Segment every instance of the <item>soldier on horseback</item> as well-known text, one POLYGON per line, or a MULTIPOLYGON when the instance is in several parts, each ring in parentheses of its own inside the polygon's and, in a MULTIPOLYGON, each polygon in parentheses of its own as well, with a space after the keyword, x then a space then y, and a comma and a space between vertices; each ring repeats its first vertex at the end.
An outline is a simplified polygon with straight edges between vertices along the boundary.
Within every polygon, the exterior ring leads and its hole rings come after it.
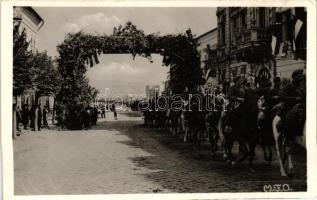
POLYGON ((281 101, 282 101, 279 112, 274 118, 272 123, 274 139, 275 139, 277 154, 280 165, 281 176, 286 176, 284 166, 286 157, 288 161, 288 175, 292 178, 293 170, 293 166, 291 157, 293 144, 297 144, 305 148, 306 148, 305 137, 305 131, 306 109, 306 85, 305 76, 302 70, 297 70, 292 73, 292 82, 288 84, 283 88, 282 93, 281 101), (284 151, 284 157, 281 156, 284 151))
POLYGON ((282 92, 281 85, 281 81, 280 77, 276 77, 275 79, 274 77, 273 83, 274 83, 273 87, 268 93, 265 97, 267 105, 267 109, 270 110, 276 105, 281 102, 282 92))
MULTIPOLYGON (((277 127, 280 132, 283 133, 286 139, 296 138, 298 136, 302 136, 306 118, 306 83, 305 76, 303 70, 299 69, 292 73, 292 82, 284 87, 282 94, 282 98, 283 106, 279 115, 281 118, 280 123, 277 124, 277 127)), ((300 144, 303 146, 305 144, 300 144)))
POLYGON ((274 143, 274 139, 272 127, 272 122, 274 117, 277 113, 278 111, 277 107, 278 108, 282 97, 281 82, 281 81, 280 77, 275 77, 273 81, 274 84, 272 89, 270 89, 270 84, 267 85, 263 87, 259 88, 258 93, 261 97, 259 101, 258 127, 260 135, 260 142, 262 146, 264 154, 264 159, 270 163, 271 163, 273 154, 272 150, 274 143))
POLYGON ((228 161, 232 161, 232 157, 231 150, 233 146, 233 142, 238 140, 243 150, 241 151, 245 151, 244 146, 241 141, 242 137, 240 137, 245 131, 246 124, 242 124, 246 121, 242 119, 246 116, 243 112, 242 105, 244 103, 245 99, 245 90, 243 86, 244 80, 241 76, 237 76, 234 80, 234 85, 230 87, 227 96, 227 98, 229 101, 228 109, 223 119, 224 132, 225 142, 225 147, 228 152, 228 161))

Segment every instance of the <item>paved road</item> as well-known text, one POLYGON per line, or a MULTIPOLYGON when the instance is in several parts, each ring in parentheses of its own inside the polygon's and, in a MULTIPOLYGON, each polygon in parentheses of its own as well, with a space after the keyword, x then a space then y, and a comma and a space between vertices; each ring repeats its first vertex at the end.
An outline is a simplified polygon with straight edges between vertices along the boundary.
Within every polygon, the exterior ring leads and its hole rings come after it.
POLYGON ((117 121, 108 116, 107 120, 101 120, 96 127, 89 131, 45 130, 38 132, 27 132, 23 134, 14 141, 14 165, 15 195, 60 194, 92 194, 149 193, 184 192, 188 193, 197 192, 238 192, 263 191, 264 185, 287 184, 295 191, 301 191, 306 190, 306 162, 305 153, 300 151, 295 157, 296 174, 292 180, 280 177, 276 160, 271 166, 267 166, 262 160, 262 152, 258 149, 255 164, 256 173, 249 172, 246 162, 233 167, 222 161, 220 157, 211 158, 208 153, 208 145, 203 145, 200 150, 193 150, 192 145, 182 143, 178 138, 172 137, 164 131, 145 127, 142 124, 142 118, 130 113, 131 114, 119 114, 117 121))

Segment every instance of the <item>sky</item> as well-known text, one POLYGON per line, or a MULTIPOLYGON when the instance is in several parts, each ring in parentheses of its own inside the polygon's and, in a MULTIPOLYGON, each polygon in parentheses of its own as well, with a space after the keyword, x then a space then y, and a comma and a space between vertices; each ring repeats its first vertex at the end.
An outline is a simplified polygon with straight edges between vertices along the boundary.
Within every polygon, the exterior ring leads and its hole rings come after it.
MULTIPOLYGON (((160 32, 160 35, 178 33, 184 33, 189 27, 195 35, 198 36, 216 27, 217 25, 216 8, 137 8, 111 7, 63 8, 34 7, 44 20, 44 25, 40 30, 38 34, 38 47, 40 51, 46 50, 50 56, 58 56, 56 46, 62 42, 66 33, 72 32, 76 32, 81 30, 88 33, 111 34, 114 26, 123 25, 128 21, 130 21, 147 34, 160 32)), ((112 94, 138 94, 140 95, 145 93, 145 85, 157 84, 161 85, 166 78, 168 73, 168 67, 162 67, 162 57, 158 55, 153 55, 153 64, 146 59, 138 56, 133 60, 131 55, 124 55, 108 54, 100 56, 100 63, 89 69, 87 73, 91 85, 97 88, 100 92, 104 92, 107 87, 112 94)))

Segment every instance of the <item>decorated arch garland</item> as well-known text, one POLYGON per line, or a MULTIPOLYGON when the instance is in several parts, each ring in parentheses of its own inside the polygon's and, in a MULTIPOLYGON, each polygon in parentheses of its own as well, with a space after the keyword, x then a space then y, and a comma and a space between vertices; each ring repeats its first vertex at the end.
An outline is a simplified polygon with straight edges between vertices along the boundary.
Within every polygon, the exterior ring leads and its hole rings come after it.
POLYGON ((200 57, 196 48, 198 44, 192 34, 190 29, 183 33, 166 35, 162 36, 158 33, 146 35, 144 31, 140 30, 129 21, 123 26, 115 27, 112 35, 93 35, 82 32, 67 34, 65 40, 57 48, 59 53, 58 64, 58 68, 63 80, 61 84, 61 90, 57 96, 57 101, 69 107, 90 101, 93 95, 89 95, 97 92, 93 88, 89 86, 88 81, 85 75, 87 69, 99 63, 98 58, 100 54, 131 54, 133 58, 138 55, 146 58, 152 63, 151 54, 159 54, 163 56, 163 65, 171 67, 170 74, 170 88, 173 93, 181 93, 185 87, 190 89, 202 83, 202 73, 200 67, 200 57))

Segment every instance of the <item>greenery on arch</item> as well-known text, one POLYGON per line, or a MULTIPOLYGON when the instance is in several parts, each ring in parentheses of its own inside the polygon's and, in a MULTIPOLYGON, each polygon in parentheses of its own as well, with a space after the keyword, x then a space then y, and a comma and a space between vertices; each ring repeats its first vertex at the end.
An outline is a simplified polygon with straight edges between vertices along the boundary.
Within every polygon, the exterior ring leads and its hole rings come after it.
POLYGON ((163 35, 156 33, 147 35, 130 22, 128 22, 123 26, 114 27, 112 35, 94 35, 81 32, 67 34, 65 40, 56 47, 59 53, 58 62, 58 68, 62 78, 60 94, 57 97, 57 101, 65 105, 71 105, 86 104, 94 98, 96 94, 96 90, 90 86, 85 75, 87 69, 99 63, 99 54, 131 54, 133 59, 138 55, 146 58, 152 63, 151 54, 159 54, 163 56, 163 66, 167 66, 171 68, 170 73, 170 83, 169 81, 170 90, 174 93, 182 93, 186 87, 190 90, 203 83, 202 72, 200 66, 200 56, 197 50, 197 43, 190 29, 184 33, 163 35))

